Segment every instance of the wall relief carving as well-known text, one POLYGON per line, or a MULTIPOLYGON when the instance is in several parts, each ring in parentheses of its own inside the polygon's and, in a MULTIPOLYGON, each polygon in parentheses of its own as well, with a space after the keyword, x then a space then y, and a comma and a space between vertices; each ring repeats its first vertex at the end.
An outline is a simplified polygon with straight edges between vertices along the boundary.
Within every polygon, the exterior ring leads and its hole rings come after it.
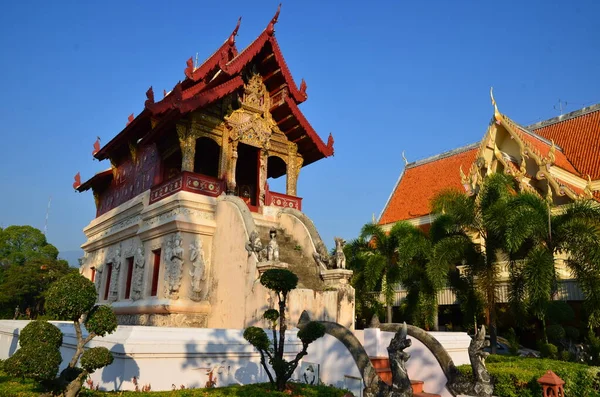
POLYGON ((143 295, 143 282, 145 262, 145 254, 144 247, 143 243, 140 243, 137 248, 134 258, 134 265, 132 282, 131 291, 131 299, 135 301, 141 299, 143 295))
POLYGON ((191 283, 192 289, 190 298, 195 301, 199 301, 204 299, 206 295, 206 291, 203 289, 206 279, 206 267, 202 241, 200 238, 196 238, 190 245, 189 249, 190 253, 190 260, 192 265, 192 269, 189 273, 192 278, 191 283))
POLYGON ((181 234, 178 232, 167 240, 165 252, 165 297, 172 299, 179 299, 179 291, 183 274, 184 252, 182 245, 182 239, 181 234))

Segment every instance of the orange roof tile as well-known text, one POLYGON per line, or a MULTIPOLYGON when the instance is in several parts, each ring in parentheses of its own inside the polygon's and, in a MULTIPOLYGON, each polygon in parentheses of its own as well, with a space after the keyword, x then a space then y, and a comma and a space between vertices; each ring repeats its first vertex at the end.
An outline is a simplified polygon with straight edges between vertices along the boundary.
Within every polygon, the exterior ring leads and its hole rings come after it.
MULTIPOLYGON (((540 137, 535 134, 520 128, 521 138, 523 139, 538 151, 543 157, 547 157, 549 152, 551 148, 551 144, 544 141, 542 137, 540 137)), ((576 175, 580 175, 580 174, 567 157, 560 149, 556 148, 555 153, 555 165, 567 171, 576 175)), ((555 142, 556 147, 561 145, 555 142)))
POLYGON ((385 224, 427 215, 431 212, 430 203, 431 199, 440 192, 447 189, 455 189, 464 192, 459 173, 460 165, 467 172, 475 158, 479 147, 479 143, 467 146, 407 165, 385 207, 379 220, 379 224, 385 224))
POLYGON ((581 109, 563 116, 545 121, 529 126, 528 129, 532 130, 537 134, 547 139, 552 139, 556 144, 562 148, 564 153, 582 175, 589 175, 593 180, 600 179, 600 105, 595 105, 590 107, 581 109))

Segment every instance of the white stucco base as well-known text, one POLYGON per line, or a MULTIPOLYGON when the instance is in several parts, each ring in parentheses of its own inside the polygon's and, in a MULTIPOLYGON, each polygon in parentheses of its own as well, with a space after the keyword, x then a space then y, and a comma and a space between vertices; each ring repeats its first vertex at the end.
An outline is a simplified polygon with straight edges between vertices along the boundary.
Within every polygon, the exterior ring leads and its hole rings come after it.
MULTIPOLYGON (((91 375, 91 379, 103 390, 134 390, 133 377, 137 377, 140 387, 149 383, 153 390, 171 390, 173 385, 189 388, 203 388, 209 379, 208 372, 212 370, 218 386, 255 383, 269 381, 260 364, 260 355, 242 338, 243 331, 230 329, 180 328, 141 326, 119 326, 116 332, 103 338, 94 338, 87 347, 103 346, 112 351, 115 358, 113 364, 91 375)), ((310 346, 293 379, 302 380, 307 367, 313 365, 322 383, 347 388, 357 396, 361 395, 362 383, 359 371, 352 357, 340 341, 328 334, 310 346)), ((411 357, 407 365, 411 378, 424 381, 427 392, 450 396, 444 387, 446 379, 431 352, 415 339, 409 350, 411 357)), ((466 333, 431 332, 447 349, 457 365, 468 363, 467 350, 470 339, 466 333)), ((0 359, 6 359, 18 349, 18 333, 29 321, 0 320, 0 359)), ((383 332, 378 329, 368 329, 363 331, 354 331, 358 339, 362 342, 370 356, 387 356, 386 348, 394 334, 390 332, 383 332)), ((72 356, 76 340, 72 325, 67 322, 52 322, 62 330, 64 337, 61 350, 64 368, 72 356)), ((286 349, 293 356, 301 347, 300 341, 295 337, 297 330, 292 329, 287 332, 286 349)))

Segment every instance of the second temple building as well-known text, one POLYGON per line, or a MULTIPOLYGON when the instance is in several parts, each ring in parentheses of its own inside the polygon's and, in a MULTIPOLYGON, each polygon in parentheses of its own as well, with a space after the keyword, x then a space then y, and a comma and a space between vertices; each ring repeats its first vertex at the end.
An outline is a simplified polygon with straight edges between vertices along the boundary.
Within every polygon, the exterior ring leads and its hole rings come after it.
POLYGON ((335 321, 349 327, 354 326, 354 292, 348 281, 353 273, 334 263, 313 224, 302 212, 302 200, 297 193, 297 181, 302 167, 333 155, 333 138, 323 141, 301 112, 299 105, 307 99, 305 81, 296 86, 273 33, 279 10, 266 28, 247 48, 238 53, 235 43, 239 23, 226 41, 202 64, 196 66, 190 58, 184 72, 186 77, 159 100, 151 87, 147 92, 143 111, 135 117, 130 116, 126 127, 103 147, 96 143, 93 155, 97 160, 110 160, 110 168, 75 186, 78 191, 92 190, 97 208, 96 218, 83 230, 87 236, 80 271, 95 283, 101 303, 110 303, 121 324, 223 328, 240 328, 261 323, 264 310, 276 302, 258 280, 265 268, 287 268, 299 276, 299 286, 290 296, 291 325, 296 322, 302 310, 306 309, 313 318, 335 321), (267 178, 286 177, 286 193, 270 191, 267 178))

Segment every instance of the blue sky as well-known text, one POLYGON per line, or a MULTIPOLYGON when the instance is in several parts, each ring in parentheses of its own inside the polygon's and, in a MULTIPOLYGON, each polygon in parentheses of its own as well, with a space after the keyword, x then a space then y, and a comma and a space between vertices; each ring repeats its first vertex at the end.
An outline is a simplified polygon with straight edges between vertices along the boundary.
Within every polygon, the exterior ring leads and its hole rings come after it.
MULTIPOLYGON (((361 226, 380 213, 402 169, 401 151, 411 161, 480 140, 492 114, 488 92, 493 85, 500 110, 524 125, 559 115, 554 108, 560 98, 570 111, 600 101, 600 81, 597 70, 600 64, 600 1, 394 1, 288 1, 284 3, 275 32, 287 62, 297 82, 305 77, 309 99, 300 107, 324 141, 331 131, 335 138, 335 157, 316 162, 301 171, 297 193, 304 198, 304 210, 315 222, 327 244, 332 246, 334 234, 350 239, 357 235, 361 226)), ((156 93, 169 88, 184 77, 185 60, 198 52, 200 60, 209 56, 229 35, 240 15, 243 19, 236 45, 241 49, 260 34, 276 10, 278 1, 177 2, 141 1, 6 2, 0 14, 0 89, 0 166, 0 225, 29 224, 43 229, 48 196, 52 197, 47 239, 62 251, 75 250, 86 240, 81 230, 95 215, 92 193, 76 194, 72 190, 73 175, 80 171, 83 181, 109 165, 91 159, 92 144, 99 135, 105 144, 125 126, 128 114, 142 112, 146 89, 153 84, 156 93)), ((283 190, 283 181, 276 181, 271 188, 283 190)))

